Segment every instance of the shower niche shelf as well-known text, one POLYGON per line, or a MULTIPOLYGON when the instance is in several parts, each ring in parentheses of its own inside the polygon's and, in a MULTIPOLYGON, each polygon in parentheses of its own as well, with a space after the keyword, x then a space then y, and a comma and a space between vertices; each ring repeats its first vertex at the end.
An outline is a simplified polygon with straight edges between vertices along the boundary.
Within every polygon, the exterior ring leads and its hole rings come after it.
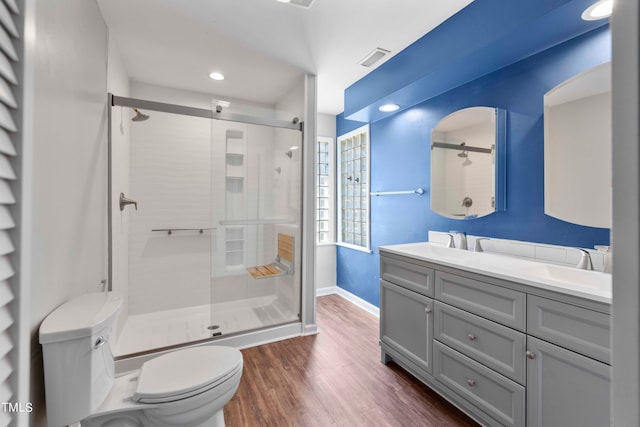
MULTIPOLYGON (((246 159, 245 155, 246 149, 245 133, 241 130, 227 129, 225 135, 226 139, 225 162, 225 217, 236 217, 244 215, 246 194, 245 178, 246 174, 246 159)), ((226 227, 224 240, 225 256, 225 270, 230 271, 244 269, 246 231, 242 224, 238 224, 232 227, 226 227)))

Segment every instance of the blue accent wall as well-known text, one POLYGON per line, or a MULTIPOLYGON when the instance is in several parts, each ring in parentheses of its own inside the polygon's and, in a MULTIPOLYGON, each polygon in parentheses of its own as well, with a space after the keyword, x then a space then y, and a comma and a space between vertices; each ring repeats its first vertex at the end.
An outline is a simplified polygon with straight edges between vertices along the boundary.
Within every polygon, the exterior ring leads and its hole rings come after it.
POLYGON ((406 48, 346 89, 344 113, 346 119, 373 122, 386 116, 377 109, 380 105, 391 102, 398 104, 403 108, 415 105, 485 75, 507 66, 606 24, 606 20, 586 21, 581 19, 581 13, 595 0, 476 0, 406 48))
MULTIPOLYGON (((561 82, 593 66, 609 61, 611 57, 610 31, 607 26, 594 30, 407 109, 370 124, 371 162, 371 191, 393 191, 414 189, 420 186, 428 191, 425 195, 371 196, 371 254, 340 247, 337 251, 337 285, 378 307, 379 303, 379 259, 378 246, 428 240, 428 230, 438 231, 463 230, 469 234, 533 242, 582 247, 609 243, 609 230, 575 225, 544 215, 543 146, 543 95, 561 82), (506 210, 482 218, 460 221, 439 216, 430 210, 430 132, 440 119, 454 111, 471 106, 491 106, 507 110, 507 195, 506 210)), ((342 135, 364 123, 347 120, 342 114, 337 117, 337 135, 342 135)))

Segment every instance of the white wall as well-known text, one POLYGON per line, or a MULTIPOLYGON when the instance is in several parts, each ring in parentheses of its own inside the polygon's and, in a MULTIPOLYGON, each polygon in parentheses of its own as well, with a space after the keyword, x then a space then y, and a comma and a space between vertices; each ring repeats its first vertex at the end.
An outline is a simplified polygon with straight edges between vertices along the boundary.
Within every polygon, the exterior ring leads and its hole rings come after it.
POLYGON ((613 271, 612 344, 612 426, 640 426, 640 366, 638 362, 640 358, 640 252, 638 244, 640 237, 640 169, 638 160, 640 156, 639 124, 640 110, 640 3, 636 0, 617 0, 613 11, 612 22, 612 122, 613 192, 613 217, 612 240, 615 257, 613 271))
MULTIPOLYGON (((333 244, 326 244, 316 245, 316 266, 315 275, 316 289, 335 287, 337 283, 336 250, 336 246, 333 244)), ((318 136, 328 137, 333 139, 333 157, 335 163, 336 117, 332 115, 324 114, 319 113, 318 116, 317 126, 318 130, 318 136)), ((333 212, 335 217, 335 164, 332 172, 330 170, 330 187, 334 192, 334 197, 330 205, 330 212, 333 212)), ((335 240, 335 224, 336 218, 334 218, 334 226, 332 230, 335 240)))
MULTIPOLYGON (((63 302, 89 291, 99 291, 102 287, 101 280, 106 279, 107 211, 106 184, 107 180, 106 137, 107 30, 96 2, 83 0, 54 1, 35 0, 35 41, 26 47, 25 56, 33 60, 33 81, 24 83, 33 87, 32 111, 33 135, 32 193, 31 244, 31 328, 34 336, 43 318, 63 302)), ((35 412, 31 415, 33 425, 44 425, 42 362, 38 340, 34 337, 32 351, 32 400, 35 412)))
MULTIPOLYGON (((112 249, 113 258, 112 275, 112 289, 123 296, 123 306, 118 323, 118 335, 122 328, 128 315, 129 289, 128 285, 129 267, 129 220, 130 210, 119 211, 119 195, 122 191, 125 195, 130 195, 129 180, 130 158, 129 150, 132 109, 114 105, 112 109, 112 124, 111 128, 112 150, 112 249)), ((108 52, 107 91, 113 95, 128 97, 130 90, 129 76, 122 61, 119 49, 114 38, 109 37, 108 52)))

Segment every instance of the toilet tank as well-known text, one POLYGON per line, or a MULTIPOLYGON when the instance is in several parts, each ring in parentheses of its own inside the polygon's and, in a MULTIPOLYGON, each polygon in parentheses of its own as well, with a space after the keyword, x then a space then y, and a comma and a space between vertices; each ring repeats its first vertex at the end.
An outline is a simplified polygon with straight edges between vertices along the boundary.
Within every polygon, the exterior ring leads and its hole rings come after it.
POLYGON ((114 363, 110 340, 114 323, 122 306, 122 297, 112 291, 86 294, 64 303, 45 318, 39 329, 39 337, 43 352, 47 414, 47 422, 49 426, 66 426, 87 417, 101 405, 111 389, 114 378, 114 363))

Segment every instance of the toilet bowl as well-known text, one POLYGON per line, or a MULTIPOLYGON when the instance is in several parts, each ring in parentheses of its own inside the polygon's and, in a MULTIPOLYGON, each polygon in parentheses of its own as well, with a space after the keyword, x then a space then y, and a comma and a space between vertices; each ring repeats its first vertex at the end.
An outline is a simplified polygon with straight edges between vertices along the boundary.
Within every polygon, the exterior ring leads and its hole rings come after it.
POLYGON ((123 426, 186 427, 224 427, 223 407, 234 395, 238 387, 242 372, 242 356, 238 350, 228 347, 204 346, 175 351, 148 361, 137 371, 115 378, 112 388, 102 405, 81 423, 83 427, 123 426))
POLYGON ((109 341, 113 324, 121 305, 121 297, 110 292, 84 295, 61 306, 48 316, 41 326, 40 333, 45 369, 45 387, 47 402, 47 421, 49 426, 63 426, 82 420, 82 426, 121 427, 215 427, 224 426, 223 407, 234 395, 239 385, 243 367, 242 354, 235 348, 209 345, 176 350, 145 362, 140 370, 118 377, 114 376, 114 363, 109 341))

